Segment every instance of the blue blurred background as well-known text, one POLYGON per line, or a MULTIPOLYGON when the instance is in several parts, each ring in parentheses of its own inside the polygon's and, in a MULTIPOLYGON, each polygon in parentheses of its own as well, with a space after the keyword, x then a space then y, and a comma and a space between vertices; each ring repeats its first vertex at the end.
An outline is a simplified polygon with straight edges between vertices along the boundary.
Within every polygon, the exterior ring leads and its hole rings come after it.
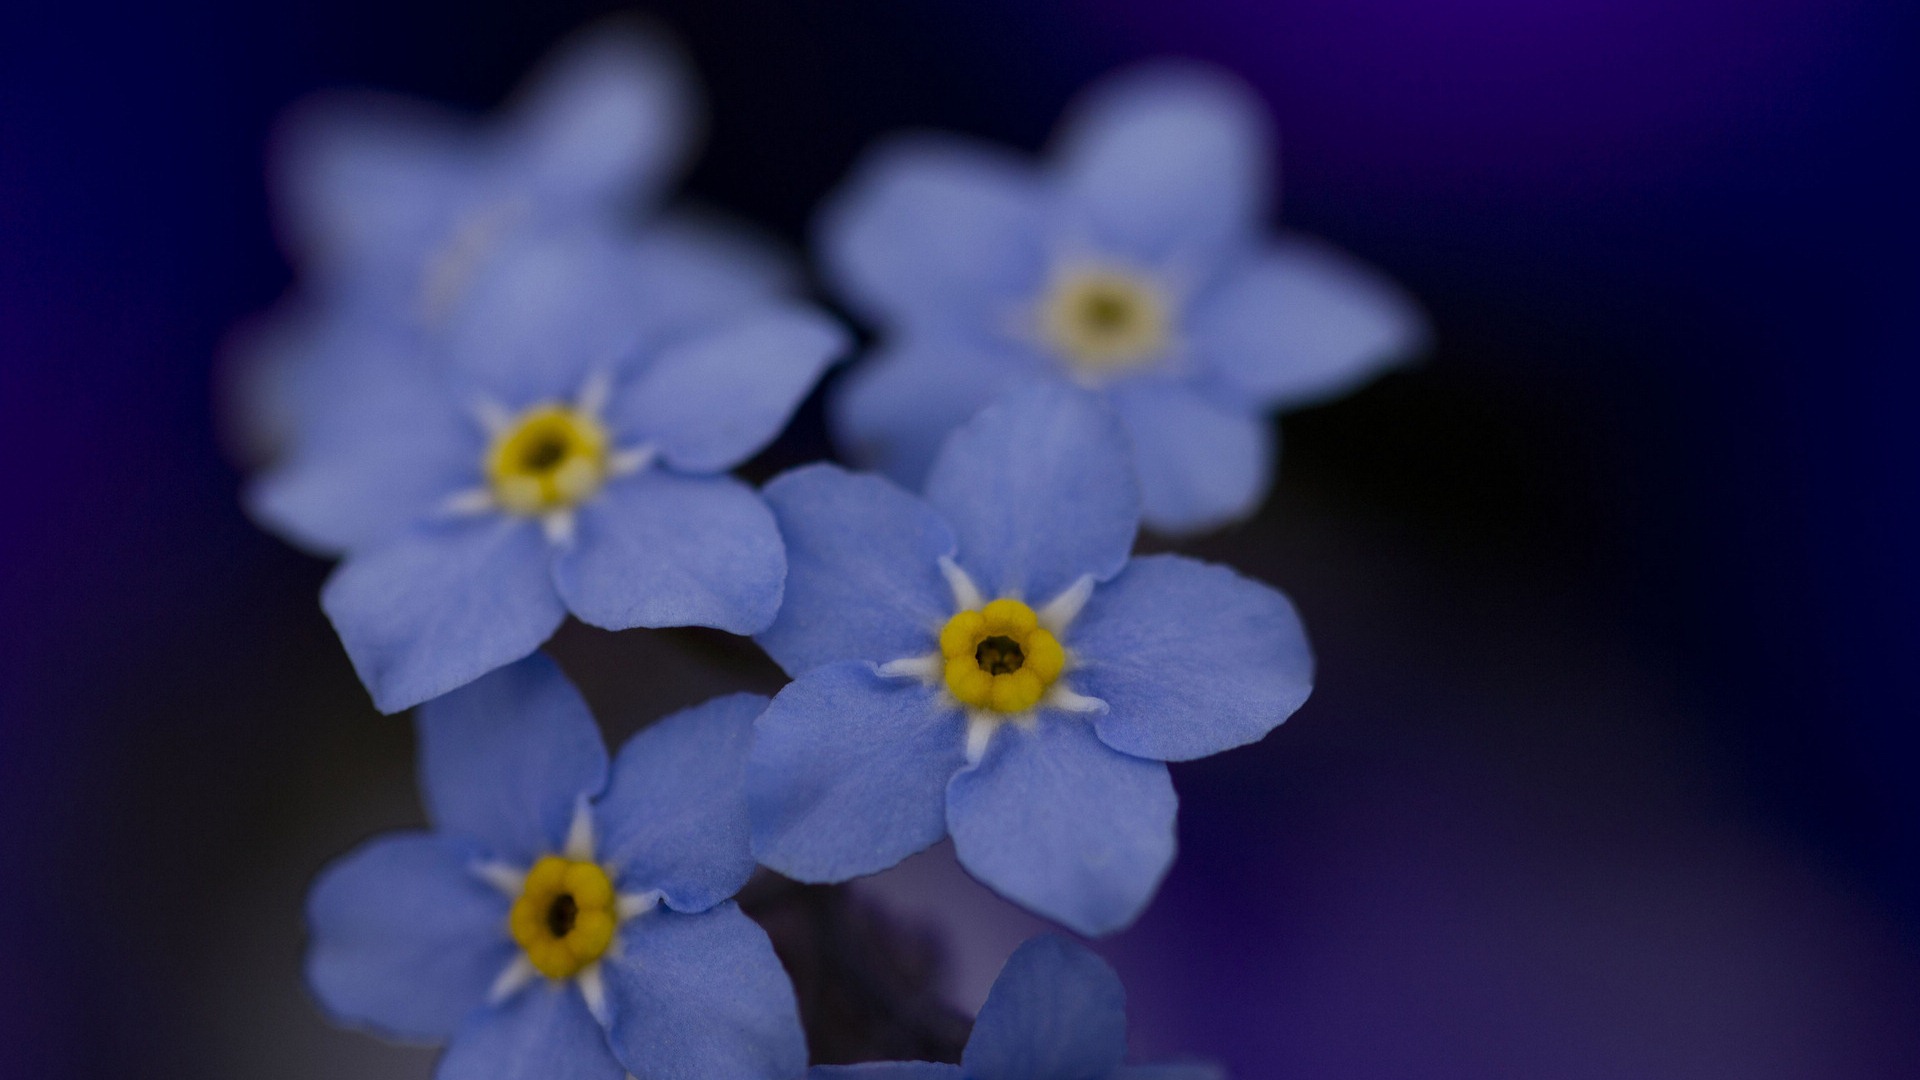
MULTIPOLYGON (((647 8, 684 40, 706 80, 715 122, 689 192, 800 243, 810 209, 872 138, 901 126, 939 126, 1037 148, 1074 89, 1128 59, 1171 52, 1228 64, 1264 93, 1282 126, 1283 221, 1356 250, 1421 295, 1439 329, 1429 363, 1287 422, 1281 489, 1259 520, 1197 546, 1293 592, 1322 652, 1320 689, 1300 715, 1258 747, 1178 769, 1183 855, 1159 902, 1136 929, 1102 946, 1128 980, 1140 1052, 1203 1052, 1255 1077, 1908 1077, 1920 1075, 1920 381, 1917 9, 1855 0, 1351 0, 968 0, 676 0, 647 8)), ((300 892, 321 861, 370 831, 416 820, 407 725, 374 716, 314 603, 325 568, 255 531, 242 517, 216 406, 216 360, 229 327, 287 285, 262 190, 264 140, 276 111, 316 87, 366 84, 487 108, 554 42, 613 5, 429 0, 14 6, 0 34, 0 988, 0 1073, 11 1077, 420 1077, 431 1059, 325 1029, 297 987, 300 892)), ((724 688, 773 685, 770 668, 714 637, 566 630, 556 650, 617 731, 724 688)), ((954 1000, 970 1007, 1027 923, 982 894, 949 891, 939 851, 871 888, 906 916, 945 927, 954 1000)), ((817 403, 763 469, 820 453, 817 403)))

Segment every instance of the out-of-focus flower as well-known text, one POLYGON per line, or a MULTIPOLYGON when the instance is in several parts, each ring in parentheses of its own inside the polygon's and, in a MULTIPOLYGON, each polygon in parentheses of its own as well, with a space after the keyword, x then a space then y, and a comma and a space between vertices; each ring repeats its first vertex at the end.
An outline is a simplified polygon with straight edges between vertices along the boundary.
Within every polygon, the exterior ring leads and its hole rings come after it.
POLYGON ((1000 894, 1086 934, 1106 933, 1129 924, 1146 905, 1173 858, 1176 801, 1164 762, 1202 757, 1259 739, 1299 707, 1310 691, 1312 660, 1301 624, 1285 596, 1225 568, 1167 555, 1128 560, 1140 513, 1124 429, 1098 398, 1068 387, 1040 385, 990 408, 952 435, 932 468, 924 502, 883 479, 816 464, 779 476, 765 490, 789 550, 786 598, 777 621, 756 640, 794 677, 759 722, 747 774, 756 856, 767 866, 804 881, 839 881, 885 869, 951 832, 961 864, 1000 894))
POLYGON ((443 1080, 618 1080, 627 1075, 736 1080, 789 1080, 805 1068, 806 1052, 793 992, 764 932, 729 899, 753 872, 740 772, 753 721, 766 699, 746 693, 723 697, 666 718, 631 740, 611 764, 584 701, 550 661, 536 655, 429 705, 418 714, 424 795, 434 829, 378 836, 327 869, 309 895, 307 980, 319 1001, 338 1021, 398 1039, 449 1044, 436 1073, 443 1080))
POLYGON ((1124 990, 1115 972, 1090 950, 1055 935, 1046 935, 1024 942, 1006 962, 980 1012, 959 1065, 918 1062, 894 1062, 814 1067, 809 1080, 1222 1080, 1222 1070, 1209 1064, 1125 1065, 1126 1023, 1124 990))
POLYGON ((1105 392, 1135 444, 1146 524, 1172 533, 1207 528, 1250 513, 1271 484, 1272 432, 1264 413, 1341 394, 1413 351, 1427 335, 1422 315, 1395 287, 1324 244, 1295 237, 1263 238, 1260 229, 1268 207, 1270 140, 1264 111, 1249 91, 1223 74, 1191 67, 1157 66, 1129 73, 1096 89, 1067 120, 1050 163, 1040 170, 995 149, 948 138, 908 137, 874 152, 821 214, 820 254, 832 285, 884 331, 878 355, 850 379, 831 414, 849 454, 912 486, 929 467, 942 435, 1019 381, 1038 378, 1068 381, 1105 392))
POLYGON ((254 514, 275 531, 318 552, 346 554, 321 600, 380 709, 393 712, 446 692, 538 648, 568 613, 603 628, 697 625, 750 634, 769 625, 780 602, 784 560, 775 522, 757 493, 726 473, 775 437, 844 342, 844 331, 815 311, 795 305, 762 306, 693 333, 675 324, 705 287, 667 252, 578 237, 532 246, 498 262, 474 287, 473 307, 451 326, 430 361, 369 328, 330 374, 344 381, 284 459, 259 477, 249 495, 254 514))

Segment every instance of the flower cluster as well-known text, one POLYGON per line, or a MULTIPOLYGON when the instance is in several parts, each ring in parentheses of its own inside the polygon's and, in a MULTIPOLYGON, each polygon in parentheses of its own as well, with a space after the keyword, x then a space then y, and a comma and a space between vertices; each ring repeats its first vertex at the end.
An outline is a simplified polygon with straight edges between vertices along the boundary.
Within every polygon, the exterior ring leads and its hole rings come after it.
MULTIPOLYGON (((375 838, 325 871, 309 897, 307 979, 330 1016, 388 1037, 443 1042, 442 1080, 653 1077, 797 1080, 809 1057, 793 990, 767 936, 732 900, 759 865, 804 882, 840 882, 883 870, 948 836, 967 871, 1006 898, 1086 936, 1123 930, 1146 908, 1174 861, 1176 798, 1167 766, 1260 740, 1305 702, 1313 657, 1294 607, 1270 586, 1180 555, 1133 556, 1139 527, 1188 533, 1250 514, 1270 485, 1270 409, 1332 395, 1409 355, 1426 331, 1396 289, 1316 241, 1264 238, 1270 145, 1252 94, 1220 73, 1180 66, 1134 71, 1098 89, 1073 113, 1045 169, 960 141, 907 140, 877 151, 822 211, 818 245, 827 282, 878 330, 878 345, 831 397, 829 417, 857 472, 820 462, 753 488, 730 473, 775 438, 852 337, 796 294, 797 275, 740 230, 658 209, 697 124, 690 78, 674 52, 643 33, 613 28, 569 45, 502 117, 482 126, 388 99, 323 99, 294 112, 281 139, 283 231, 302 283, 254 337, 247 382, 251 440, 265 459, 246 496, 259 522, 305 549, 339 559, 320 601, 378 707, 416 712, 429 830, 375 838), (792 678, 772 700, 738 693, 659 720, 609 758, 587 706, 540 647, 568 615, 603 628, 705 626, 752 637, 792 678)), ((1218 1076, 1210 1066, 1126 1066, 1122 993, 1115 974, 1081 946, 1045 936, 1020 948, 997 981, 959 1062, 820 1067, 813 1075, 1028 1080, 1218 1076)))

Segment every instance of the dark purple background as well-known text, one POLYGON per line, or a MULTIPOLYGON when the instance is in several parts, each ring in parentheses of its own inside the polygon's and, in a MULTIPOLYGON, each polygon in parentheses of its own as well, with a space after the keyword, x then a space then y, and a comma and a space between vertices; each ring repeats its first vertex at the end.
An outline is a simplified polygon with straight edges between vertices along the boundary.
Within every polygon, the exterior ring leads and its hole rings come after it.
MULTIPOLYGON (((1284 218, 1374 259, 1428 303, 1442 343, 1428 365, 1288 423, 1282 489, 1260 520, 1199 546, 1295 593, 1323 655, 1320 690, 1299 717, 1259 747, 1181 769, 1183 858, 1149 916, 1106 948, 1129 981, 1141 1050, 1207 1052, 1257 1077, 1892 1077, 1920 1075, 1920 478, 1915 21, 1911 6, 1810 0, 1627 0, 1293 3, 1264 0, 686 3, 653 9, 685 38, 707 79, 717 121, 691 191, 798 241, 808 210, 871 138, 901 125, 945 126, 1036 147, 1073 89, 1125 59, 1173 51, 1228 63, 1267 95, 1283 128, 1284 218)), ((324 1029, 296 986, 300 889, 323 859, 370 831, 415 820, 406 725, 373 717, 312 600, 324 570, 248 526, 217 437, 211 370, 225 328, 276 296, 288 274, 271 244, 261 183, 262 141, 273 113, 310 88, 358 82, 486 106, 555 40, 602 4, 352 3, 37 6, 0 26, 0 1040, 5 1076, 281 1077, 418 1075, 426 1059, 324 1029)), ((706 637, 567 632, 558 650, 617 730, 769 671, 706 637)), ((959 996, 975 995, 1022 924, 973 895, 951 941, 959 996)), ((770 463, 819 452, 816 410, 770 463)), ((909 874, 891 894, 910 908, 928 893, 909 874)))

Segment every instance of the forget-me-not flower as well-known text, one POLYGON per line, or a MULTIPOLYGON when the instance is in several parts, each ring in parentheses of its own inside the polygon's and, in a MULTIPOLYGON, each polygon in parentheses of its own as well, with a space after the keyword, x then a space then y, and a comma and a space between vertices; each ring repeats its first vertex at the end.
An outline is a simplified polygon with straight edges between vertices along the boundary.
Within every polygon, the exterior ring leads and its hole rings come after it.
POLYGON ((952 435, 931 469, 924 502, 882 478, 815 464, 777 477, 765 490, 787 544, 790 571, 782 612, 758 641, 794 678, 759 721, 747 771, 755 854, 765 865, 802 881, 838 881, 883 870, 951 833, 961 864, 1000 894, 1085 934, 1107 933, 1129 924, 1145 906, 1174 857, 1176 800, 1164 762, 1202 757, 1259 739, 1304 703, 1313 665, 1301 624, 1285 596, 1226 568, 1174 556, 1129 557, 1140 514, 1124 430, 1103 402, 1081 390, 1043 384, 987 409, 952 435))
POLYGON ((1125 995, 1117 975, 1104 961, 1084 947, 1055 935, 1044 935, 1023 943, 1006 962, 977 1018, 959 1065, 919 1062, 891 1062, 844 1066, 818 1066, 809 1073, 810 1080, 1221 1080, 1221 1069, 1207 1064, 1125 1065, 1126 1047, 1125 995))
POLYGON ((777 527, 758 493, 726 473, 774 438, 844 343, 844 331, 815 311, 795 305, 760 306, 692 331, 657 310, 653 284, 674 268, 625 244, 569 238, 524 249, 490 268, 465 312, 430 356, 369 351, 350 370, 354 380, 250 491, 251 508, 269 527, 318 551, 346 553, 321 598, 357 670, 381 709, 393 712, 443 693, 539 647, 571 612, 587 623, 611 629, 695 625, 748 634, 767 627, 779 605, 785 563, 777 527))
POLYGON ((378 836, 325 870, 309 896, 308 984, 330 1015, 345 1023, 397 1039, 448 1044, 436 1070, 439 1080, 617 1080, 627 1075, 677 1080, 790 1080, 805 1069, 806 1051, 792 987, 764 932, 729 899, 753 873, 741 774, 752 723, 766 699, 745 693, 722 697, 666 718, 631 739, 611 764, 587 705, 550 660, 536 655, 427 705, 418 715, 423 792, 434 829, 378 836))
POLYGON ((819 234, 823 264, 835 289, 881 328, 884 345, 839 394, 831 414, 845 450, 913 486, 932 462, 941 436, 1015 383, 1036 378, 1071 382, 1104 391, 1128 429, 1136 450, 1146 524, 1172 533, 1210 527, 1250 513, 1269 488, 1274 436, 1264 414, 1343 393, 1413 350, 1426 335, 1421 315, 1395 287, 1322 243, 1261 234, 1269 199, 1270 138, 1263 108, 1241 84, 1205 69, 1158 66, 1129 73, 1096 89, 1064 124, 1051 159, 1041 170, 996 149, 947 138, 910 137, 875 151, 822 213, 819 234))

